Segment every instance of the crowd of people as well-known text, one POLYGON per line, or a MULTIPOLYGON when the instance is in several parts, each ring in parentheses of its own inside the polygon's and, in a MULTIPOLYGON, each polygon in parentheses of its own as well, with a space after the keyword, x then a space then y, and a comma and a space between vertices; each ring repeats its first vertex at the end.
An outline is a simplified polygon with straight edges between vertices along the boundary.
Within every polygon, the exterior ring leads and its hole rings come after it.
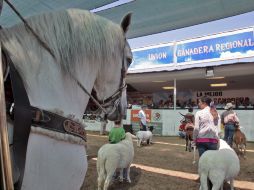
MULTIPOLYGON (((239 119, 236 114, 233 110, 234 106, 231 102, 227 103, 224 108, 225 110, 220 116, 216 109, 216 108, 210 97, 204 97, 200 98, 199 103, 199 108, 201 109, 196 112, 194 122, 186 120, 187 119, 182 120, 179 129, 179 137, 185 138, 186 132, 185 134, 187 123, 191 122, 194 126, 193 137, 193 146, 196 146, 198 150, 200 157, 206 150, 214 150, 218 149, 218 143, 221 136, 221 125, 225 126, 224 127, 224 139, 232 148, 233 142, 233 136, 236 128, 239 124, 239 119)), ((193 113, 189 113, 185 115, 185 119, 188 114, 189 115, 193 113)))
MULTIPOLYGON (((226 106, 227 102, 233 102, 234 108, 237 109, 252 109, 254 108, 254 104, 251 102, 249 97, 242 97, 240 98, 213 98, 212 100, 216 109, 222 109, 226 106)), ((173 97, 169 96, 167 100, 164 100, 162 99, 157 102, 152 102, 152 100, 150 104, 146 104, 149 109, 172 109, 174 108, 174 104, 173 97)), ((186 101, 182 101, 178 99, 176 101, 176 108, 180 108, 183 109, 191 107, 194 108, 198 108, 199 106, 198 100, 189 99, 186 101)), ((139 105, 139 106, 143 105, 143 102, 141 101, 129 101, 129 105, 128 108, 131 109, 133 105, 139 105)))

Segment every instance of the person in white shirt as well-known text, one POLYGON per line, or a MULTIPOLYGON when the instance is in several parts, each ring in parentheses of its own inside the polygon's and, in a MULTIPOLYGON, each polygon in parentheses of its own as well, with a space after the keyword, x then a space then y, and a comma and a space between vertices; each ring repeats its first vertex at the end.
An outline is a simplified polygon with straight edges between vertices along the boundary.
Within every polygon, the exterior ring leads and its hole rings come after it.
POLYGON ((147 119, 145 113, 146 106, 144 104, 143 106, 142 104, 141 109, 138 114, 138 118, 140 119, 140 130, 142 131, 146 131, 147 129, 146 124, 147 126, 147 119))
POLYGON ((220 118, 217 112, 216 113, 216 118, 215 115, 214 111, 211 107, 210 109, 211 98, 204 96, 206 97, 202 97, 199 101, 199 106, 201 110, 197 111, 195 115, 195 125, 193 135, 193 144, 196 145, 199 152, 199 156, 201 157, 201 156, 205 151, 210 150, 216 150, 218 146, 219 137, 220 129, 219 124, 220 126, 220 118))

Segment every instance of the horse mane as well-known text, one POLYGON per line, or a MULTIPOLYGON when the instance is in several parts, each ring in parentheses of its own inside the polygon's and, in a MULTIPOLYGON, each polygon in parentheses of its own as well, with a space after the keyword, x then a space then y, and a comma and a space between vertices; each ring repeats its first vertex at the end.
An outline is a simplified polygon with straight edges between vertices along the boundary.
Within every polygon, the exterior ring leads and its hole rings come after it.
MULTIPOLYGON (((94 63, 109 64, 120 55, 122 55, 125 39, 123 30, 120 26, 104 18, 84 10, 74 9, 68 9, 55 12, 46 13, 28 18, 27 22, 50 48, 55 56, 55 61, 65 72, 69 72, 75 74, 74 67, 77 67, 85 62, 94 63)), ((9 53, 19 57, 21 64, 16 64, 17 67, 21 67, 29 63, 34 66, 40 62, 45 61, 45 57, 50 56, 43 47, 42 47, 31 33, 27 31, 23 23, 21 23, 12 27, 3 29, 0 32, 0 40, 5 46, 9 53), (17 52, 24 50, 23 56, 17 52)))

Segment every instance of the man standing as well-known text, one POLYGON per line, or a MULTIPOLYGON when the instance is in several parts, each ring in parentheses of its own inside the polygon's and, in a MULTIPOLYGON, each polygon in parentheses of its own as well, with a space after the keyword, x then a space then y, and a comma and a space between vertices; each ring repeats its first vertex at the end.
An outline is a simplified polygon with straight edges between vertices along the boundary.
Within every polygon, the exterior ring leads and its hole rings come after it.
POLYGON ((221 116, 221 122, 224 126, 224 139, 232 148, 233 142, 233 137, 235 130, 236 123, 239 123, 239 119, 236 114, 233 110, 233 106, 234 107, 232 103, 227 103, 224 109, 227 110, 223 112, 221 116))
POLYGON ((147 106, 143 105, 142 104, 141 109, 138 114, 138 118, 140 119, 140 130, 142 131, 146 131, 147 129, 146 124, 147 126, 146 122, 147 122, 145 111, 146 107, 147 106))

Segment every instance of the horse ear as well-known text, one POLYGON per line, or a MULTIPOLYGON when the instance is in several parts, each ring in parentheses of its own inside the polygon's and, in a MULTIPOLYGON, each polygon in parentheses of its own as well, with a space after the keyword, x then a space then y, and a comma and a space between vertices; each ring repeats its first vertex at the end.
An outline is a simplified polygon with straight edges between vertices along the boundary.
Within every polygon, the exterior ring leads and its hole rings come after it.
POLYGON ((128 31, 131 20, 132 13, 128 13, 122 20, 121 22, 121 26, 125 34, 127 31, 128 31))

